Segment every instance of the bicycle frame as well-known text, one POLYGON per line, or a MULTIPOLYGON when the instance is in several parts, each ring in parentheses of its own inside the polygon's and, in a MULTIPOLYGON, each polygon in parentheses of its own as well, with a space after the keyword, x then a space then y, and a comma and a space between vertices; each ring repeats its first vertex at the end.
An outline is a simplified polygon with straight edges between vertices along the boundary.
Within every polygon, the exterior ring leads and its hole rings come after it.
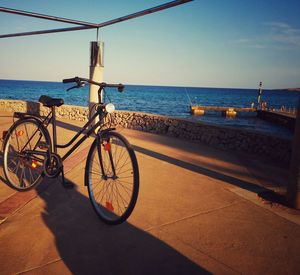
MULTIPOLYGON (((50 106, 44 105, 50 108, 50 111, 46 117, 42 118, 33 115, 15 112, 14 117, 22 119, 35 120, 39 126, 37 130, 32 134, 32 138, 40 129, 46 140, 45 146, 41 141, 42 135, 41 135, 35 146, 29 150, 24 150, 24 154, 38 161, 43 161, 38 156, 45 156, 44 165, 44 173, 50 177, 56 177, 61 172, 63 182, 65 182, 64 175, 63 162, 89 137, 96 132, 96 137, 94 142, 98 144, 102 143, 101 137, 110 131, 115 130, 115 128, 108 128, 102 129, 105 124, 104 119, 110 112, 106 110, 106 106, 102 100, 102 95, 105 91, 104 87, 117 88, 119 92, 123 92, 124 86, 121 84, 116 84, 98 83, 88 79, 76 77, 75 78, 65 79, 64 78, 63 83, 75 82, 77 84, 69 89, 78 88, 82 87, 85 82, 99 86, 98 93, 98 104, 96 103, 94 107, 95 111, 84 126, 82 127, 80 131, 73 136, 70 141, 65 144, 57 144, 57 132, 56 109, 56 105, 50 106), (71 146, 71 148, 61 157, 57 152, 59 148, 66 148, 71 146), (52 123, 52 140, 47 128, 52 123), (54 166, 54 173, 53 170, 48 173, 47 168, 52 169, 54 166), (39 147, 41 149, 46 149, 46 151, 35 150, 39 147), (79 138, 82 133, 83 137, 79 138), (52 162, 55 165, 52 167, 52 162)), ((113 174, 112 178, 117 179, 113 157, 111 151, 108 151, 109 158, 113 174)), ((99 147, 98 151, 101 169, 103 177, 108 177, 105 172, 101 159, 102 159, 101 149, 99 147)), ((27 145, 30 141, 31 137, 24 146, 25 149, 27 145)))
POLYGON ((101 125, 103 120, 105 116, 105 113, 100 109, 102 108, 98 107, 96 112, 87 122, 78 133, 76 133, 73 137, 68 143, 64 144, 58 144, 57 141, 57 135, 56 131, 57 123, 55 113, 55 107, 52 107, 51 110, 52 115, 47 126, 52 122, 53 130, 53 152, 56 153, 58 148, 66 148, 70 146, 77 140, 77 142, 63 155, 61 159, 63 161, 69 157, 72 153, 75 150, 89 137, 93 134, 96 129, 101 125), (89 128, 90 125, 95 121, 98 116, 100 118, 99 119, 93 126, 89 128), (85 135, 78 140, 78 138, 81 134, 85 135), (87 129, 89 130, 85 133, 84 133, 87 129))
MULTIPOLYGON (((77 141, 61 158, 62 162, 69 157, 86 139, 92 135, 95 131, 103 122, 103 120, 107 114, 103 110, 103 102, 101 102, 101 94, 102 90, 100 87, 98 93, 99 99, 99 103, 95 113, 92 116, 82 128, 79 132, 74 135, 70 141, 65 144, 57 144, 57 133, 56 129, 57 125, 56 114, 55 106, 50 107, 50 112, 43 120, 35 116, 16 112, 14 117, 23 118, 30 118, 35 120, 41 123, 46 129, 52 123, 52 136, 53 138, 48 152, 37 152, 41 155, 49 154, 49 158, 52 153, 57 154, 57 148, 66 148, 70 146, 77 140, 77 141), (91 127, 89 127, 96 119, 98 116, 99 120, 91 127), (81 134, 85 135, 78 140, 78 139, 81 134), (85 134, 84 132, 88 129, 88 130, 85 134)), ((103 130, 104 132, 116 129, 114 128, 110 128, 103 130)), ((36 151, 27 150, 28 153, 37 153, 36 151)), ((51 139, 50 135, 49 137, 50 141, 51 139)), ((34 132, 33 136, 36 134, 34 132)))

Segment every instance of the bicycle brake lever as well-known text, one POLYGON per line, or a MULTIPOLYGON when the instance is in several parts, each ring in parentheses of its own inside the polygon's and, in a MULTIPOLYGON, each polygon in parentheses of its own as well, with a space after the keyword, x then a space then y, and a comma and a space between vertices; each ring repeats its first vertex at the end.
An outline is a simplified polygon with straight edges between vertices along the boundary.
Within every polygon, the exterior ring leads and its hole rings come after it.
POLYGON ((79 88, 77 84, 76 86, 71 87, 66 90, 66 91, 70 91, 70 90, 75 88, 79 88))
POLYGON ((68 91, 75 88, 80 88, 85 86, 85 83, 83 82, 78 82, 77 85, 74 86, 67 89, 66 91, 68 91))

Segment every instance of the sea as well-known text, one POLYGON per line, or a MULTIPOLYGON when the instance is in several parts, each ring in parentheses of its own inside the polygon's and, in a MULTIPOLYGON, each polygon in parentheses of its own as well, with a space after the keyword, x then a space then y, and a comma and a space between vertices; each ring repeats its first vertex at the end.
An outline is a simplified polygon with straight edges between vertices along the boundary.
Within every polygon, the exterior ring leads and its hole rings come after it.
MULTIPOLYGON (((208 124, 236 127, 244 129, 253 130, 273 135, 288 138, 292 138, 293 132, 283 127, 257 118, 255 113, 238 113, 237 118, 227 118, 222 116, 220 112, 210 111, 206 112, 204 116, 194 116, 189 113, 190 105, 216 106, 237 107, 250 107, 252 102, 257 103, 258 89, 215 88, 195 87, 148 86, 138 85, 125 85, 125 89, 123 93, 119 93, 116 89, 106 89, 105 101, 111 101, 115 105, 117 110, 122 110, 135 111, 170 116, 204 122, 208 124)), ((87 106, 88 100, 88 87, 66 91, 72 84, 65 84, 58 82, 30 81, 15 80, 0 80, 0 99, 13 99, 33 101, 37 101, 41 95, 47 95, 64 99, 65 104, 83 106, 87 106)), ((292 110, 297 107, 300 93, 282 90, 263 90, 261 97, 261 101, 266 100, 268 108, 280 109, 283 105, 287 109, 292 110)))

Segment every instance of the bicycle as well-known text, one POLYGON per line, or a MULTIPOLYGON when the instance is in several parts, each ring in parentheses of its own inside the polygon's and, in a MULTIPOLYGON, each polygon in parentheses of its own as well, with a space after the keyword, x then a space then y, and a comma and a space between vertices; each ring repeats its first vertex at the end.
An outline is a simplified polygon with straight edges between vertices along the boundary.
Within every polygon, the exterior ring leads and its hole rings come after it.
POLYGON ((56 129, 56 108, 64 104, 63 99, 42 95, 38 101, 50 109, 49 114, 43 118, 38 116, 24 113, 14 113, 16 120, 7 132, 4 141, 4 173, 8 183, 11 187, 19 191, 26 191, 37 186, 45 176, 56 179, 61 173, 63 186, 67 188, 73 185, 65 181, 63 163, 78 146, 90 136, 95 136, 86 160, 84 182, 88 189, 89 198, 96 213, 101 220, 108 224, 119 224, 127 220, 134 208, 137 200, 139 188, 139 172, 138 163, 134 151, 126 138, 105 122, 106 117, 114 111, 114 105, 110 103, 105 104, 102 100, 106 88, 116 88, 121 93, 124 89, 124 85, 100 83, 84 78, 76 77, 68 79, 64 79, 62 83, 76 83, 76 85, 67 89, 79 88, 88 83, 99 86, 98 93, 99 103, 94 106, 95 113, 89 119, 79 132, 66 144, 58 144, 56 129), (57 153, 57 149, 71 147, 62 157, 57 153), (49 124, 52 124, 52 140, 48 129, 49 124), (78 139, 81 134, 84 136, 78 139))

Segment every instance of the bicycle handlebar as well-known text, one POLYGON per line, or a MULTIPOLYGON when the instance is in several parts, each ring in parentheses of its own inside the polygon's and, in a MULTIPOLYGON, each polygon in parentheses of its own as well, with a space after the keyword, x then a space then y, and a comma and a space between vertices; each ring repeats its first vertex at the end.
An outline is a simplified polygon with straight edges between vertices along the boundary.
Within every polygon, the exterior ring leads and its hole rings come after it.
POLYGON ((62 79, 64 80, 61 82, 65 83, 69 83, 76 82, 80 79, 78 77, 74 77, 75 78, 62 79))
POLYGON ((104 82, 101 83, 93 81, 89 79, 79 77, 75 77, 73 78, 63 79, 62 83, 70 83, 74 82, 78 85, 73 87, 75 88, 76 87, 78 88, 82 86, 86 82, 99 86, 101 89, 104 88, 108 87, 111 88, 117 88, 119 92, 123 92, 124 88, 124 85, 122 84, 108 84, 104 82))

